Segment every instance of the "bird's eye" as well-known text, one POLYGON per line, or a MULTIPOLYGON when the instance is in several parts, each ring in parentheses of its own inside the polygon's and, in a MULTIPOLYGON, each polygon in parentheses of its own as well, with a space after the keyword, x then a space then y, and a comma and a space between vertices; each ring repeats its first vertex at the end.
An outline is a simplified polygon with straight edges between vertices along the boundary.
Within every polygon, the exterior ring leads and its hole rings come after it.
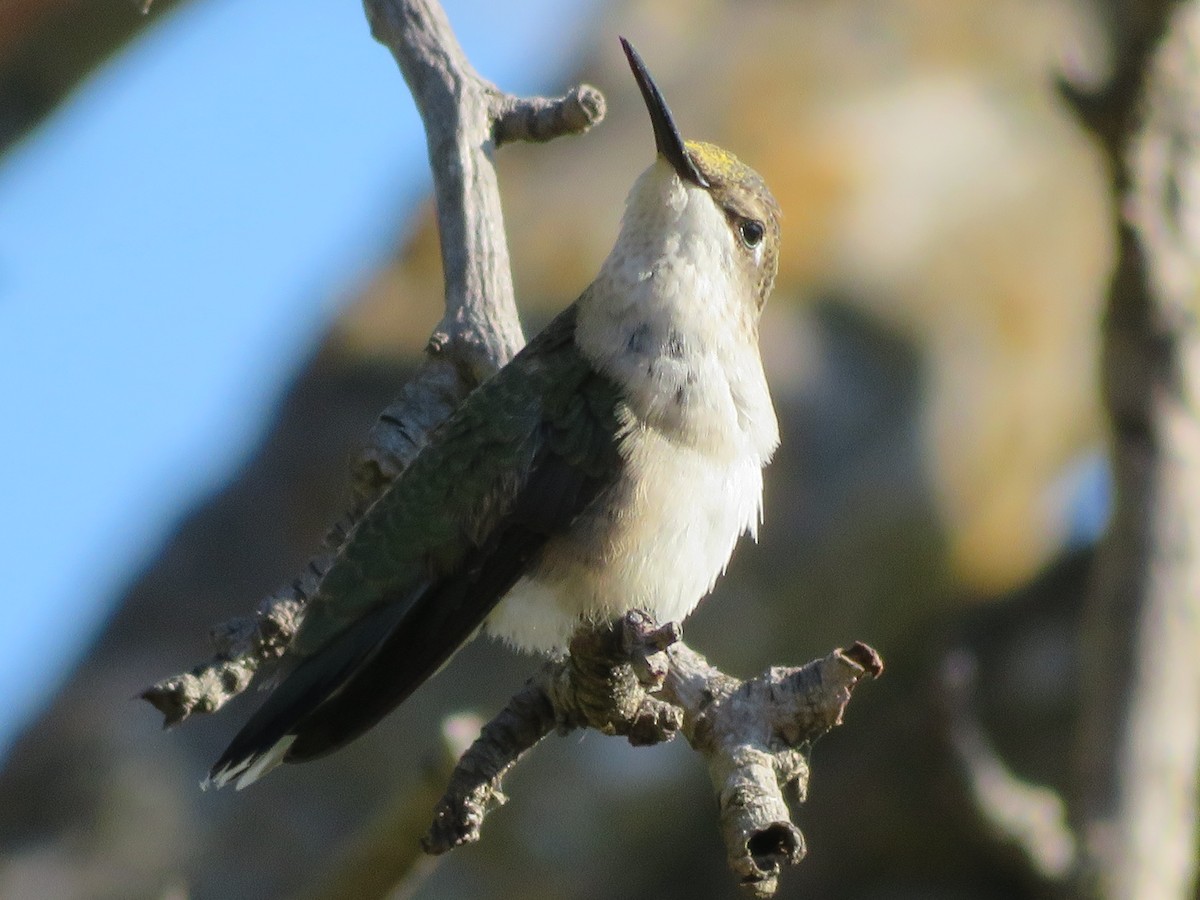
POLYGON ((762 240, 764 236, 764 227, 762 222, 752 219, 742 219, 738 224, 738 230, 742 241, 747 248, 755 248, 762 240))

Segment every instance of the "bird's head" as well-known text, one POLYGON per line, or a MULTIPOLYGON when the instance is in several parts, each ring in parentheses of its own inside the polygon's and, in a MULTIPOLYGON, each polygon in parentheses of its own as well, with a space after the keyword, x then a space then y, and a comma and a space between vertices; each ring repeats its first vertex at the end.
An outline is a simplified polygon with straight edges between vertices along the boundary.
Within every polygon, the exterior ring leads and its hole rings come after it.
MULTIPOLYGON (((696 242, 693 263, 732 269, 737 284, 752 297, 755 313, 762 308, 771 290, 777 269, 780 233, 778 204, 760 175, 726 150, 705 142, 683 140, 662 95, 637 51, 622 37, 621 42, 648 109, 654 130, 658 159, 633 189, 626 215, 624 232, 639 235, 658 232, 670 243, 696 242)), ((667 247, 667 251, 678 253, 682 247, 667 247)))

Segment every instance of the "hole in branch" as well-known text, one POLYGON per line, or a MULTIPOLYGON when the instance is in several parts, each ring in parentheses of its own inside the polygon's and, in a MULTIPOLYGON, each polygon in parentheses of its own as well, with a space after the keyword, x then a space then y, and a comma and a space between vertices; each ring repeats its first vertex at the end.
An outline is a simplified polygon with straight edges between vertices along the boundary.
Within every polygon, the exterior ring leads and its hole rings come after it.
POLYGON ((789 823, 779 822, 753 834, 747 842, 747 848, 757 867, 766 872, 777 872, 784 863, 793 863, 803 855, 803 841, 798 830, 789 823))

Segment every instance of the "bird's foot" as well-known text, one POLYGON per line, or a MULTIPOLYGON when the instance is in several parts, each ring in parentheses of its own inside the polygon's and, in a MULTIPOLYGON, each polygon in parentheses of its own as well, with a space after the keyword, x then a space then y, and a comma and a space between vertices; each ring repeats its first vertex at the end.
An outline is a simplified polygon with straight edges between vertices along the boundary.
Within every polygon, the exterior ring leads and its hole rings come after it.
POLYGON ((674 623, 661 626, 647 613, 635 609, 617 621, 579 630, 571 642, 569 657, 562 673, 563 694, 571 701, 558 707, 569 710, 566 727, 592 727, 607 734, 626 736, 632 745, 647 745, 671 740, 682 725, 682 711, 674 705, 653 696, 661 690, 669 665, 665 650, 680 639, 680 627, 674 623))

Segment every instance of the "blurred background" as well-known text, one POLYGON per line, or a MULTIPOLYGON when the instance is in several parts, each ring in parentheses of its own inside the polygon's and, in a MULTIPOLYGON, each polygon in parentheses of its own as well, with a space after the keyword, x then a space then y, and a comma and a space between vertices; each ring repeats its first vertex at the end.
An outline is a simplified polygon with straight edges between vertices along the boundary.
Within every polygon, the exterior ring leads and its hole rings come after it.
MULTIPOLYGON (((535 663, 481 641, 371 734, 328 760, 281 770, 247 793, 200 793, 197 782, 255 704, 254 694, 165 734, 153 709, 129 698, 153 681, 208 657, 208 627, 242 613, 298 571, 347 502, 346 463, 411 369, 440 314, 442 289, 421 127, 391 56, 372 41, 359 5, 322 0, 160 0, 145 18, 132 1, 0 0, 0 422, 0 545, 8 549, 0 656, 0 898, 247 898, 292 896, 314 881, 387 801, 417 791, 440 756, 439 722, 451 711, 496 712, 535 663)), ((982 663, 980 710, 1019 775, 1065 787, 1077 668, 1073 634, 1092 541, 1103 528, 1108 503, 1096 375, 1098 324, 1112 256, 1111 186, 1101 156, 1055 91, 1061 73, 1084 85, 1104 78, 1107 57, 1091 4, 1079 0, 826 0, 733 2, 665 0, 522 0, 507 5, 445 0, 450 20, 479 72, 513 93, 558 93, 582 79, 606 92, 609 117, 589 135, 497 154, 518 297, 530 334, 588 284, 615 237, 625 191, 653 156, 652 133, 615 36, 637 43, 687 135, 724 144, 765 175, 785 211, 781 277, 762 324, 763 351, 785 438, 767 478, 765 526, 687 627, 688 642, 734 675, 805 661, 861 638, 881 650, 889 670, 860 691, 846 723, 816 746, 810 801, 796 813, 811 855, 784 879, 781 897, 1035 897, 1044 889, 977 821, 947 743, 937 677, 948 649, 966 643, 982 663)), ((685 745, 635 750, 594 733, 547 741, 509 779, 510 804, 487 821, 482 842, 428 866, 405 887, 416 897, 733 897, 706 775, 685 745)))

